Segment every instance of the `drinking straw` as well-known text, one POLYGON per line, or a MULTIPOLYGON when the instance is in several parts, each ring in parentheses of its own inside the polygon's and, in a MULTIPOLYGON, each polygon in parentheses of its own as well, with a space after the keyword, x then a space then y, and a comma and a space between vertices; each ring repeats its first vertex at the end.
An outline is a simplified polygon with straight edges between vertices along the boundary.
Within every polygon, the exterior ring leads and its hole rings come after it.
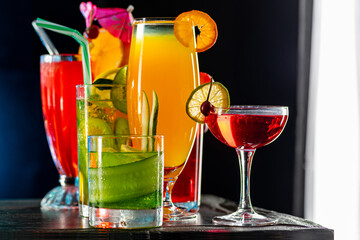
POLYGON ((34 29, 38 35, 41 41, 51 56, 52 55, 58 55, 59 53, 48 36, 44 30, 36 25, 36 21, 35 19, 32 23, 32 25, 34 29))
POLYGON ((82 50, 82 58, 83 72, 84 84, 90 84, 92 83, 91 76, 91 66, 90 62, 89 45, 87 39, 80 34, 77 30, 61 25, 39 18, 35 19, 35 23, 37 26, 69 36, 70 36, 76 40, 80 45, 82 50))

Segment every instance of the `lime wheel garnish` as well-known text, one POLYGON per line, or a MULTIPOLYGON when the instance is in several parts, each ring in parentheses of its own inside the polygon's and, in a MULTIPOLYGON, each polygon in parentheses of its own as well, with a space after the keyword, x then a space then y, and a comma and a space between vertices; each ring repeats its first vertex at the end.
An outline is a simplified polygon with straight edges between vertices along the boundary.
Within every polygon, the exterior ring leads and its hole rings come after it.
POLYGON ((211 108, 216 107, 221 107, 225 108, 229 107, 230 103, 230 99, 228 90, 219 82, 212 82, 201 85, 193 90, 190 96, 187 101, 186 106, 186 112, 190 118, 199 123, 205 123, 205 116, 202 112, 207 111, 211 111, 211 108))

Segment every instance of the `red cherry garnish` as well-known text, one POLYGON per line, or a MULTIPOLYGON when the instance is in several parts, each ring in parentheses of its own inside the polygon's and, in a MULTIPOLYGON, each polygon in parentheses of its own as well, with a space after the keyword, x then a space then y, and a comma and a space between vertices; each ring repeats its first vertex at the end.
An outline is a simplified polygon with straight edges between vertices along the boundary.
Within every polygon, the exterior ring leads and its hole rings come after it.
POLYGON ((202 103, 200 107, 200 110, 203 115, 207 117, 210 113, 210 112, 214 112, 214 106, 208 101, 206 101, 202 103))
POLYGON ((85 36, 89 39, 96 39, 98 37, 99 33, 99 27, 96 25, 93 25, 89 26, 89 27, 85 29, 85 36))
POLYGON ((206 117, 211 113, 209 112, 214 112, 214 106, 209 102, 210 92, 211 94, 212 84, 213 82, 211 77, 210 76, 211 80, 210 78, 210 83, 208 95, 206 101, 205 101, 201 104, 200 109, 201 113, 206 117))

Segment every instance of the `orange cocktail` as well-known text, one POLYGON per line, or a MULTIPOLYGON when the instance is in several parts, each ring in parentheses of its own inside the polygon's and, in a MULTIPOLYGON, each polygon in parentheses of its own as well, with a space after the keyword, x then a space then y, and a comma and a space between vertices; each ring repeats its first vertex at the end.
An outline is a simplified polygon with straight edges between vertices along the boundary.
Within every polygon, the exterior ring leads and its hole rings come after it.
MULTIPOLYGON (((131 43, 130 53, 128 79, 128 102, 129 124, 133 134, 141 134, 142 129, 141 118, 141 106, 142 90, 146 91, 150 104, 152 101, 152 91, 155 90, 159 99, 159 111, 157 133, 165 135, 165 168, 178 168, 182 166, 186 160, 193 144, 196 131, 196 123, 187 116, 185 106, 188 97, 191 92, 198 84, 199 80, 197 58, 194 47, 185 47, 178 41, 173 33, 173 21, 139 21, 134 24, 134 29, 135 33, 131 43)), ((173 173, 167 177, 176 177, 173 173)))
MULTIPOLYGON (((186 113, 186 102, 193 89, 199 85, 199 75, 197 54, 195 51, 195 39, 190 45, 186 46, 179 42, 174 33, 174 19, 140 19, 135 21, 131 43, 127 84, 128 110, 128 116, 130 131, 133 134, 146 134, 143 118, 144 118, 143 107, 143 90, 149 98, 150 106, 153 101, 153 90, 157 94, 159 107, 157 123, 157 134, 164 135, 164 147, 165 185, 169 183, 170 192, 174 182, 185 164, 193 144, 197 131, 197 124, 188 117, 186 113)), ((186 21, 177 23, 182 27, 192 29, 192 25, 186 21)))

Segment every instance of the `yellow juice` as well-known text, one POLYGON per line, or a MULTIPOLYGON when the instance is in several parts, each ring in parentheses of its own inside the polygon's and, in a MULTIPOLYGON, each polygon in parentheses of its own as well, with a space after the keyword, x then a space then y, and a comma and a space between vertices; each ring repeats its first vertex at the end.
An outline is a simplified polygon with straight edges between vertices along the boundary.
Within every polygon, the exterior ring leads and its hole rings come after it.
POLYGON ((127 90, 128 104, 128 115, 130 131, 133 134, 142 134, 141 116, 142 92, 144 90, 148 96, 150 107, 152 106, 152 90, 157 92, 159 103, 159 109, 157 130, 157 134, 164 135, 164 155, 165 177, 176 177, 179 173, 187 158, 192 147, 195 138, 197 126, 195 122, 188 117, 186 113, 186 102, 192 91, 199 83, 199 76, 197 56, 194 45, 186 47, 179 42, 174 34, 172 21, 159 21, 155 22, 136 22, 134 25, 134 31, 130 49, 127 90))

